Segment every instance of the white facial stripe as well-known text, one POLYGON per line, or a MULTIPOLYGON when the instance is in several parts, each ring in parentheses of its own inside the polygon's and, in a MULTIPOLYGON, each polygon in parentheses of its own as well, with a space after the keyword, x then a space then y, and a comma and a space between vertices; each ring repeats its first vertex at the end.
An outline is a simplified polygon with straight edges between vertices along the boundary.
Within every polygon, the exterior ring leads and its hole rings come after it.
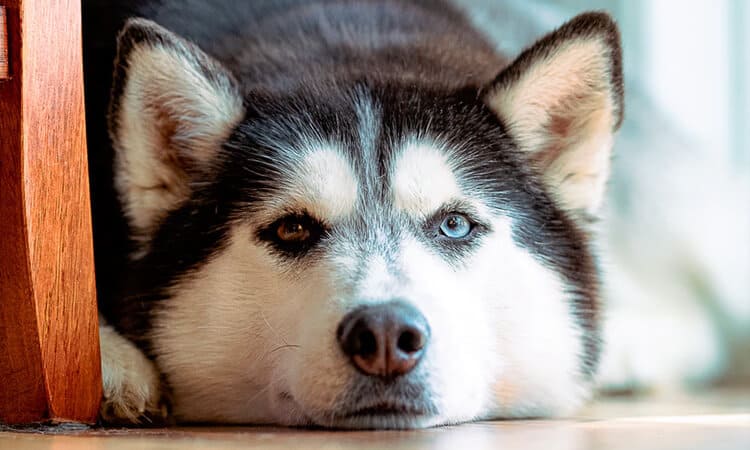
POLYGON ((446 203, 461 197, 461 192, 454 174, 445 155, 434 145, 424 142, 414 141, 405 145, 395 165, 392 173, 394 200, 395 207, 410 214, 420 216, 426 216, 432 213, 446 203))
POLYGON ((368 299, 368 301, 377 300, 389 300, 397 295, 394 288, 398 284, 389 269, 385 259, 380 255, 376 255, 369 260, 366 266, 365 275, 359 287, 358 298, 368 299))
POLYGON ((292 204, 285 206, 306 211, 324 220, 333 220, 344 217, 352 212, 356 203, 358 191, 358 184, 351 166, 344 156, 336 148, 329 146, 322 146, 308 152, 304 157, 292 179, 288 183, 288 191, 285 196, 290 199, 292 204))

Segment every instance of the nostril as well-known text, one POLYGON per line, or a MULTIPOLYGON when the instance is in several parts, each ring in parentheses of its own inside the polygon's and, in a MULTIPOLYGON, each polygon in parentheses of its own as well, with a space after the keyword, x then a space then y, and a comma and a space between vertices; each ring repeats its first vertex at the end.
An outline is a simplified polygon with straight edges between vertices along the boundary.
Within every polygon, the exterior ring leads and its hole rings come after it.
POLYGON ((417 331, 411 330, 404 330, 400 335, 398 339, 397 344, 398 349, 406 353, 414 353, 422 349, 424 345, 423 338, 422 334, 417 331))
POLYGON ((377 339, 374 334, 370 329, 362 329, 358 337, 358 348, 356 353, 362 356, 366 356, 374 354, 377 352, 377 339))

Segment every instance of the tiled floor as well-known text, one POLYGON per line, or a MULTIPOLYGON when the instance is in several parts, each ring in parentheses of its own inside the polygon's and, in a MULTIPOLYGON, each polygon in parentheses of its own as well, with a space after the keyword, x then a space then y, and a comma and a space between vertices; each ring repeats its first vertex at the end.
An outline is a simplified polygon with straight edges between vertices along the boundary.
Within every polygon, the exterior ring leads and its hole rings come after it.
POLYGON ((542 450, 605 449, 610 450, 669 449, 750 450, 750 389, 735 390, 697 394, 673 394, 656 398, 638 399, 627 397, 610 398, 596 402, 574 419, 554 420, 489 422, 417 431, 339 432, 242 427, 220 427, 131 430, 120 429, 100 430, 74 430, 61 434, 20 432, 0 432, 0 450, 108 450, 131 449, 145 450, 158 449, 344 449, 404 449, 431 448, 451 450, 513 449, 542 450))

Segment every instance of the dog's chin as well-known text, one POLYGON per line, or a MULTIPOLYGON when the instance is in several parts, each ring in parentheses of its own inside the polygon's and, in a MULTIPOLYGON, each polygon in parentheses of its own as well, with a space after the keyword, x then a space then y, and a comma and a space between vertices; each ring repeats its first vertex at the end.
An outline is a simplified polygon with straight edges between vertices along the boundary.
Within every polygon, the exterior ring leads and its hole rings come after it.
POLYGON ((400 429, 421 428, 439 425, 439 417, 425 407, 404 403, 386 402, 362 407, 355 407, 343 412, 337 412, 329 416, 328 422, 324 425, 328 427, 351 429, 400 429))
POLYGON ((337 419, 320 426, 328 428, 339 429, 365 430, 386 429, 398 430, 405 429, 417 429, 437 426, 442 424, 439 418, 434 416, 424 415, 400 414, 395 413, 393 414, 366 414, 337 419))
POLYGON ((289 395, 285 394, 285 401, 293 405, 291 409, 294 413, 289 416, 290 421, 287 425, 296 426, 329 428, 336 429, 407 429, 424 428, 442 425, 447 423, 431 405, 397 400, 377 401, 340 407, 329 411, 304 408, 289 395))
POLYGON ((436 415, 414 411, 403 411, 388 409, 381 410, 368 408, 359 412, 343 415, 337 412, 319 412, 307 415, 308 421, 307 426, 337 429, 357 429, 361 430, 386 429, 413 429, 424 428, 442 425, 445 421, 436 415))

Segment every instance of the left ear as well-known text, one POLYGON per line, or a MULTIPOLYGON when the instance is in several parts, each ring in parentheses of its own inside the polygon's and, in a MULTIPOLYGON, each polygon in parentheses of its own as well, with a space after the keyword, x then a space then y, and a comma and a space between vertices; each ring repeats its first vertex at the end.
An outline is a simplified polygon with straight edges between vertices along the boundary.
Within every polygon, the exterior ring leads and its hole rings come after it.
POLYGON ((193 183, 216 162, 223 143, 243 117, 245 109, 239 85, 230 72, 221 63, 187 40, 151 21, 139 18, 128 19, 119 36, 109 117, 109 131, 115 154, 115 182, 134 241, 147 242, 162 219, 190 197, 193 183))
POLYGON ((485 89, 484 100, 500 118, 519 147, 542 173, 546 185, 564 208, 575 214, 589 215, 595 213, 602 202, 610 169, 610 158, 614 132, 619 128, 622 120, 623 98, 621 55, 618 29, 613 20, 606 13, 585 13, 574 18, 527 49, 485 89))

